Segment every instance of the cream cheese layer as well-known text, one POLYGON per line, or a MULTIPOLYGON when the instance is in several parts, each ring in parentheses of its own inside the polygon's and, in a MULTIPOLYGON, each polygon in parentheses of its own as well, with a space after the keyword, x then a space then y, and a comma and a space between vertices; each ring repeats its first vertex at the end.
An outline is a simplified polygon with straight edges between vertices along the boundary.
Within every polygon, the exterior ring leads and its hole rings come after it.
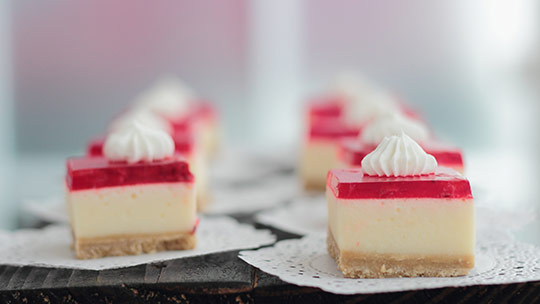
POLYGON ((313 180, 317 180, 324 184, 325 183, 327 174, 330 169, 338 167, 339 163, 337 156, 338 147, 336 142, 332 140, 316 140, 312 139, 307 142, 303 150, 301 158, 301 174, 304 179, 313 180))
POLYGON ((441 255, 474 255, 475 234, 474 229, 474 207, 473 200, 465 198, 453 199, 414 198, 376 199, 337 199, 331 190, 327 188, 328 222, 329 228, 340 250, 359 253, 441 255))
POLYGON ((67 191, 67 200, 73 232, 76 238, 84 238, 103 237, 119 235, 146 234, 169 232, 188 232, 193 230, 196 220, 196 208, 194 183, 182 183, 139 184, 135 185, 72 191, 67 191))

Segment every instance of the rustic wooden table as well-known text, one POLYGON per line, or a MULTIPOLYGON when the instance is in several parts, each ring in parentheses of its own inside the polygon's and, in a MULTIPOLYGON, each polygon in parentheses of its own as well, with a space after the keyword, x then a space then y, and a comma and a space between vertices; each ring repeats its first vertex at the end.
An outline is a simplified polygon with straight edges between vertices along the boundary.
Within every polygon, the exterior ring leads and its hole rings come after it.
MULTIPOLYGON (((336 302, 357 303, 479 303, 540 303, 540 282, 503 285, 479 286, 456 288, 445 288, 389 293, 344 296, 331 294, 316 288, 301 287, 289 284, 274 276, 265 273, 245 263, 237 257, 238 251, 228 252, 113 270, 96 271, 27 267, 0 266, 0 301, 6 303, 142 303, 154 302, 169 303, 197 303, 220 302, 245 303, 259 302, 302 303, 336 302)), ((258 228, 270 229, 277 235, 279 240, 299 237, 272 228, 254 224, 258 228)), ((253 224, 253 215, 234 216, 240 221, 253 224)))
MULTIPOLYGON (((0 303, 55 303, 59 302, 76 303, 146 303, 150 302, 193 303, 223 302, 242 303, 258 302, 303 303, 337 302, 358 303, 540 303, 540 282, 534 282, 515 284, 432 289, 401 292, 346 296, 328 293, 316 288, 299 287, 285 282, 274 276, 265 273, 245 263, 237 257, 238 251, 227 252, 114 270, 92 271, 30 267, 0 266, 0 303)), ((292 234, 254 223, 253 214, 232 216, 239 221, 254 225, 258 228, 270 229, 280 240, 300 237, 292 234)), ((270 163, 266 167, 277 168, 269 176, 294 174, 294 167, 270 163)), ((238 187, 249 186, 244 183, 237 185, 229 185, 238 187)), ((41 185, 43 179, 39 179, 41 185)))

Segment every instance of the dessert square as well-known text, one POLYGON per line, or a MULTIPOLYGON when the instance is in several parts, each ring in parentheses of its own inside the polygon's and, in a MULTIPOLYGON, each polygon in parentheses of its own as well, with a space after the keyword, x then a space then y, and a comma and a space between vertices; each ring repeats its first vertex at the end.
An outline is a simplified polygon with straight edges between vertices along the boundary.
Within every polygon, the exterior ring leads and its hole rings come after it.
POLYGON ((67 159, 66 198, 74 242, 73 247, 77 258, 82 259, 98 258, 108 256, 129 255, 168 250, 181 250, 194 248, 196 244, 195 230, 197 225, 194 178, 189 170, 188 163, 179 154, 162 160, 129 163, 124 161, 111 161, 103 157, 81 157, 67 159))
POLYGON ((319 120, 310 127, 309 133, 304 142, 301 154, 300 165, 300 175, 305 188, 308 189, 324 191, 326 182, 326 176, 329 169, 337 167, 339 163, 337 155, 340 141, 346 138, 353 138, 357 136, 359 132, 358 128, 351 127, 345 124, 341 119, 328 118, 319 120))
POLYGON ((324 98, 321 98, 317 100, 313 100, 309 105, 307 109, 308 127, 313 122, 317 121, 318 119, 337 118, 341 116, 343 109, 343 105, 344 101, 338 97, 328 97, 324 98))
MULTIPOLYGON (((203 211, 207 209, 211 201, 211 196, 209 188, 209 183, 208 170, 206 160, 202 152, 199 151, 199 147, 196 143, 193 134, 193 132, 189 127, 182 130, 176 130, 172 136, 175 148, 175 152, 183 156, 189 165, 191 171, 197 179, 195 186, 197 194, 197 208, 199 211, 203 211)), ((87 146, 87 155, 100 157, 103 156, 103 146, 105 141, 105 137, 97 137, 90 141, 87 146)))
POLYGON ((203 101, 197 101, 190 105, 190 108, 184 113, 175 117, 168 117, 169 121, 172 125, 175 133, 178 132, 182 133, 189 129, 193 130, 200 146, 206 157, 211 157, 215 155, 219 149, 220 135, 216 110, 210 103, 203 101))
MULTIPOLYGON (((425 151, 427 153, 434 156, 437 161, 438 165, 451 168, 463 174, 465 169, 464 168, 463 155, 461 149, 456 147, 431 140, 431 141, 420 144, 425 151)), ((375 149, 376 145, 366 144, 357 139, 346 139, 341 141, 338 156, 340 163, 340 168, 360 168, 363 158, 375 149)))
POLYGON ((172 126, 175 131, 184 131, 186 127, 193 129, 197 140, 200 144, 205 156, 209 157, 214 156, 217 151, 219 144, 219 131, 217 117, 217 112, 214 106, 198 97, 196 93, 185 83, 177 77, 169 75, 158 80, 151 86, 140 94, 137 98, 133 108, 151 112, 165 118, 172 126))
POLYGON ((355 278, 411 277, 422 276, 465 276, 474 265, 474 205, 469 183, 462 175, 452 169, 440 167, 433 174, 420 176, 390 177, 368 176, 360 169, 338 169, 329 171, 327 181, 328 233, 327 244, 329 253, 336 261, 340 270, 346 277, 355 278))

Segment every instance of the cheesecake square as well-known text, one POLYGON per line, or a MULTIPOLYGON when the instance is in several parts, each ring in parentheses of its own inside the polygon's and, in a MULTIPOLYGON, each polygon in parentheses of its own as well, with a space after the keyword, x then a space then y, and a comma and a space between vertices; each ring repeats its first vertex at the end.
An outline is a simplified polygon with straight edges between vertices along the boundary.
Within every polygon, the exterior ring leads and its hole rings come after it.
POLYGON ((338 154, 339 144, 341 140, 348 138, 353 138, 357 137, 360 131, 358 128, 349 126, 339 118, 325 118, 313 123, 309 130, 303 145, 300 162, 300 175, 305 189, 324 191, 326 183, 326 175, 330 169, 335 168, 339 165, 338 154))
POLYGON ((340 118, 342 114, 344 101, 342 98, 336 97, 320 97, 322 98, 315 99, 310 102, 307 108, 307 117, 308 127, 313 123, 320 119, 336 118, 340 118))
POLYGON ((330 254, 336 261, 339 269, 347 278, 373 278, 426 276, 431 277, 461 276, 467 274, 474 265, 474 248, 475 240, 473 198, 468 180, 454 170, 439 166, 433 174, 414 176, 369 176, 359 169, 336 169, 328 172, 326 193, 328 212, 328 229, 327 246, 330 254))
MULTIPOLYGON (((195 140, 192 128, 187 127, 180 130, 176 130, 172 136, 174 143, 175 153, 179 154, 185 158, 189 166, 190 170, 197 179, 195 186, 197 194, 197 207, 199 211, 205 211, 209 206, 211 202, 211 196, 209 182, 207 162, 199 144, 195 140)), ((103 155, 103 148, 105 141, 105 137, 96 137, 88 142, 87 147, 87 156, 102 157, 103 155)))
MULTIPOLYGON (((434 156, 438 164, 438 165, 453 169, 462 174, 465 172, 462 150, 457 147, 432 140, 431 141, 423 143, 421 145, 425 152, 434 156)), ((364 143, 358 139, 352 139, 348 138, 341 141, 338 153, 340 168, 360 168, 363 158, 375 149, 377 146, 364 143)))
POLYGON ((179 155, 174 155, 165 159, 132 163, 121 161, 111 161, 103 157, 81 157, 67 159, 66 190, 66 199, 74 242, 73 246, 77 259, 89 259, 110 256, 132 255, 167 250, 182 250, 195 248, 196 242, 195 232, 197 225, 195 193, 195 180, 189 169, 187 161, 179 155))
POLYGON ((216 155, 219 149, 220 141, 220 135, 218 117, 217 111, 213 105, 206 101, 200 100, 196 100, 191 104, 186 112, 173 117, 166 117, 173 128, 174 133, 183 133, 190 129, 194 132, 198 142, 197 144, 200 145, 205 157, 210 158, 216 155))

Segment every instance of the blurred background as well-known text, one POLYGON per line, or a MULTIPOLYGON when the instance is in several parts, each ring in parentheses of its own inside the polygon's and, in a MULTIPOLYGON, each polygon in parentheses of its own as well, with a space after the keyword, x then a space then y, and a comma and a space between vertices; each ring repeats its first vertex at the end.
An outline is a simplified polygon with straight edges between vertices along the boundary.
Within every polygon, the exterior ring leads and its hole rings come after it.
POLYGON ((309 98, 325 92, 338 71, 359 70, 397 92, 414 107, 422 112, 438 133, 465 150, 472 181, 489 186, 499 203, 509 208, 522 205, 537 206, 539 197, 540 139, 540 2, 535 0, 409 1, 298 0, 164 1, 157 4, 142 0, 100 1, 0 1, 0 227, 16 227, 20 203, 25 199, 61 194, 63 185, 57 182, 64 172, 64 161, 67 156, 82 153, 88 138, 103 132, 108 121, 131 102, 133 97, 159 76, 172 73, 178 75, 220 110, 226 145, 266 148, 294 147, 301 134, 302 106, 309 98))

